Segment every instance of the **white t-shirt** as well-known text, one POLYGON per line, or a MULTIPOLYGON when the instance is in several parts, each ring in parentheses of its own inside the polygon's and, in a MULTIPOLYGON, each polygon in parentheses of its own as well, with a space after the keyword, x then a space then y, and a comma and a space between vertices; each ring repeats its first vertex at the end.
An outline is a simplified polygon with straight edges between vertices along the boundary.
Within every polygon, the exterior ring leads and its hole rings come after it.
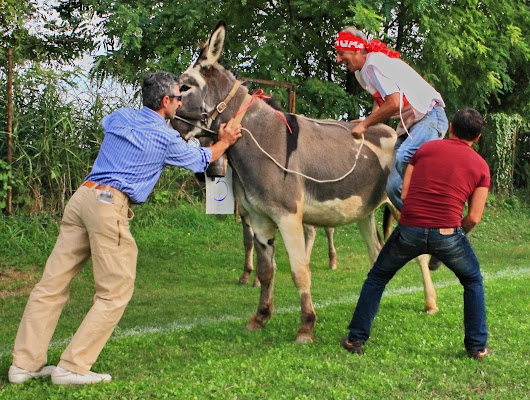
POLYGON ((396 131, 399 135, 405 132, 403 125, 410 127, 432 109, 437 102, 441 107, 446 107, 440 94, 411 67, 402 60, 397 58, 391 58, 382 53, 376 52, 368 53, 365 64, 361 70, 354 73, 360 85, 372 95, 379 92, 383 100, 389 95, 395 93, 399 93, 405 96, 409 104, 404 105, 401 99, 400 114, 394 117, 402 119, 396 131))

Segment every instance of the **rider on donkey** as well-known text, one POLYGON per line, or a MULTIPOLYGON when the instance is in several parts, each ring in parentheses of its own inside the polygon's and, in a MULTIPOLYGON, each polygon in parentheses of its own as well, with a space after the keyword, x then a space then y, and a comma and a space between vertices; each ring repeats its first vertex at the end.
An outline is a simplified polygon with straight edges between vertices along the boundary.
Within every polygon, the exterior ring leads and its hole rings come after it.
POLYGON ((391 117, 401 118, 396 130, 398 137, 395 147, 394 163, 387 182, 387 193, 392 203, 401 211, 402 207, 401 192, 404 173, 411 157, 422 144, 429 141, 443 138, 448 128, 448 121, 443 108, 445 105, 440 94, 411 67, 399 58, 399 53, 386 47, 386 45, 376 40, 367 40, 366 36, 354 27, 347 27, 339 33, 335 43, 336 61, 344 64, 350 72, 354 73, 360 85, 372 95, 374 99, 372 112, 365 119, 353 121, 358 123, 352 130, 352 134, 358 138, 371 126, 384 121, 391 117))

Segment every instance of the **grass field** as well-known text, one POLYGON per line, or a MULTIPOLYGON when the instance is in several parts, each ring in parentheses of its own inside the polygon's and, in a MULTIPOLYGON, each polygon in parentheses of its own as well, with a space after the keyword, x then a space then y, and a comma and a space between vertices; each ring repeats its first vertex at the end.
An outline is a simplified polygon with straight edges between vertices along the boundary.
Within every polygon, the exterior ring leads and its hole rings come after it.
MULTIPOLYGON (((419 268, 413 262, 401 270, 388 286, 364 356, 351 355, 340 347, 339 340, 344 334, 369 264, 364 245, 355 226, 340 227, 335 234, 339 263, 337 272, 327 269, 327 244, 322 229, 318 234, 312 260, 313 299, 317 313, 316 342, 308 345, 294 344, 299 321, 299 298, 291 279, 285 249, 278 233, 276 258, 278 266, 275 285, 275 313, 263 331, 249 332, 244 330, 247 319, 256 311, 259 292, 253 287, 236 285, 243 261, 241 230, 233 216, 205 216, 201 206, 182 205, 174 209, 156 209, 148 205, 136 208, 132 229, 140 250, 135 293, 118 327, 101 354, 93 370, 112 374, 114 382, 86 387, 57 387, 47 379, 33 380, 21 385, 11 385, 6 381, 14 338, 30 290, 39 278, 48 255, 55 241, 58 225, 48 218, 0 219, 0 399, 366 399, 530 399, 530 308, 530 212, 527 206, 498 204, 486 210, 483 221, 470 236, 479 258, 484 276, 492 357, 481 361, 467 359, 463 345, 462 288, 452 273, 444 266, 432 274, 438 297, 439 313, 431 317, 423 312, 423 293, 419 268)), ((55 364, 91 304, 93 293, 92 273, 89 263, 73 283, 70 301, 64 310, 49 350, 49 364, 55 364)))

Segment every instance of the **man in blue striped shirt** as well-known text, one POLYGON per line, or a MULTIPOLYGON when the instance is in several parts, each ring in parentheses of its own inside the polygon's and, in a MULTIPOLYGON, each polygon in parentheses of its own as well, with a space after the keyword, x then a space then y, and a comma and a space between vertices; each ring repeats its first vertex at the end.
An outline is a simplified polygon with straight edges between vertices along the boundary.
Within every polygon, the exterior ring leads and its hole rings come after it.
POLYGON ((167 126, 166 120, 174 117, 181 100, 177 76, 166 72, 159 72, 146 76, 142 88, 144 106, 141 110, 119 109, 102 120, 105 136, 91 172, 84 183, 74 194, 65 208, 60 232, 55 246, 48 260, 41 280, 32 291, 18 330, 13 353, 13 363, 8 373, 10 383, 21 383, 34 377, 51 376, 54 384, 88 384, 111 380, 111 375, 94 373, 90 370, 121 317, 133 293, 136 268, 137 248, 129 229, 129 222, 133 214, 129 207, 132 202, 137 204, 145 202, 166 165, 179 166, 195 172, 205 171, 209 163, 219 158, 241 135, 241 126, 232 120, 220 126, 217 142, 208 148, 190 147, 176 131, 167 126), (48 346, 63 308, 68 300, 70 283, 90 256, 92 260, 96 292, 93 305, 63 354, 57 367, 46 366, 48 346))

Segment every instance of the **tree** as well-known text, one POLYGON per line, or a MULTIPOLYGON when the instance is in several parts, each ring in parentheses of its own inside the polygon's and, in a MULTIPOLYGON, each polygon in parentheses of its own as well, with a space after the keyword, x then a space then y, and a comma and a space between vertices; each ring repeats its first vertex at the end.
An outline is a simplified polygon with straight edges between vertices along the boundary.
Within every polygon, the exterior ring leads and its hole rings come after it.
MULTIPOLYGON (((153 9, 151 1, 137 0, 133 2, 98 0, 81 0, 77 3, 63 1, 59 9, 63 18, 68 18, 80 9, 85 10, 85 17, 95 12, 104 21, 102 30, 106 36, 99 43, 103 54, 97 57, 92 71, 95 77, 117 76, 124 82, 136 84, 147 71, 157 69, 169 70, 179 74, 189 65, 195 55, 200 42, 206 40, 219 19, 227 20, 228 32, 224 55, 224 59, 238 75, 286 82, 296 84, 298 96, 297 111, 314 116, 327 116, 337 118, 345 113, 356 114, 359 107, 359 99, 348 95, 345 88, 346 73, 334 61, 333 43, 335 35, 342 23, 342 10, 347 8, 348 1, 339 0, 343 8, 329 1, 293 1, 233 0, 222 1, 212 0, 182 1, 178 3, 162 0, 153 9)), ((282 92, 274 94, 282 99, 287 96, 282 92)))
POLYGON ((38 62, 55 60, 61 63, 67 63, 92 48, 93 44, 91 25, 86 21, 73 25, 68 21, 57 18, 51 5, 39 5, 37 0, 20 1, 16 0, 3 0, 0 4, 0 39, 1 47, 0 54, 1 66, 6 65, 6 50, 10 47, 13 51, 15 65, 20 65, 26 62, 38 62))
POLYGON ((205 40, 218 19, 227 20, 227 36, 224 59, 241 75, 289 82, 297 85, 298 100, 297 111, 315 116, 355 118, 361 105, 369 106, 370 101, 351 77, 334 60, 333 44, 336 34, 343 26, 352 24, 364 29, 370 36, 383 40, 402 53, 402 58, 411 64, 441 92, 451 112, 464 105, 472 106, 483 112, 496 111, 517 111, 528 117, 529 80, 530 40, 530 10, 521 0, 496 1, 492 0, 410 0, 405 2, 392 0, 360 0, 355 2, 340 0, 203 0, 158 1, 153 8, 153 2, 145 0, 78 0, 60 2, 59 10, 63 18, 78 22, 95 14, 101 19, 101 31, 104 35, 98 44, 105 51, 98 57, 93 70, 94 76, 116 75, 125 82, 134 83, 148 70, 164 69, 179 73, 191 62, 199 42, 205 40))
POLYGON ((519 0, 510 0, 499 2, 488 0, 479 1, 456 0, 448 2, 424 2, 424 7, 420 9, 403 10, 404 19, 409 21, 406 32, 410 32, 417 27, 421 40, 416 42, 412 51, 419 56, 416 62, 427 78, 431 77, 446 99, 449 107, 453 111, 465 105, 473 107, 486 114, 492 112, 519 113, 530 119, 528 96, 530 95, 529 77, 530 47, 530 8, 519 0))

